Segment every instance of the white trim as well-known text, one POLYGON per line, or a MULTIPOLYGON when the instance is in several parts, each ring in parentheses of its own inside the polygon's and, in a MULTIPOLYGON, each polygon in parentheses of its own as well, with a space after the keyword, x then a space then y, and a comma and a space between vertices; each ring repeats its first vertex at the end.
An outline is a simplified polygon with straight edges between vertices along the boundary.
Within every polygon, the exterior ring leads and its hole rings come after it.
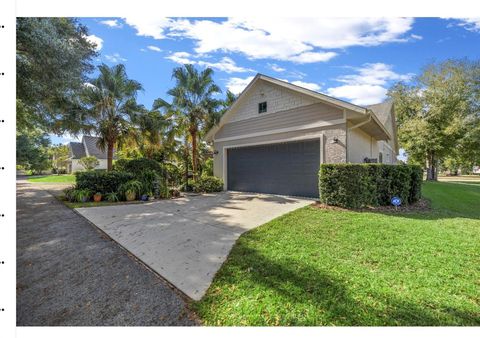
POLYGON ((224 146, 222 150, 223 154, 222 159, 223 157, 222 165, 222 169, 223 187, 224 190, 227 190, 228 171, 227 162, 227 156, 228 154, 226 146, 225 148, 224 146))
POLYGON ((362 126, 370 122, 372 119, 371 115, 370 115, 367 120, 361 122, 357 124, 350 127, 349 130, 352 130, 362 126))
POLYGON ((222 172, 222 176, 224 185, 224 190, 227 191, 228 189, 228 167, 227 163, 228 159, 228 149, 235 148, 240 148, 253 146, 260 145, 283 143, 306 140, 312 140, 319 139, 320 145, 320 164, 325 162, 325 136, 323 132, 312 135, 288 138, 276 140, 264 141, 256 142, 245 144, 233 145, 223 146, 222 172))
POLYGON ((312 129, 324 127, 337 125, 346 123, 346 120, 342 119, 333 120, 324 122, 317 122, 309 124, 298 126, 278 129, 241 135, 216 139, 214 139, 214 142, 223 142, 243 139, 248 138, 271 135, 281 133, 294 131, 298 131, 312 129))
POLYGON ((366 115, 367 113, 367 108, 363 107, 338 99, 314 91, 280 80, 258 73, 237 98, 229 109, 225 113, 220 120, 219 123, 210 129, 205 136, 205 140, 209 141, 214 138, 216 133, 228 120, 231 114, 252 86, 259 80, 263 80, 305 95, 312 97, 321 101, 321 102, 328 103, 333 106, 360 113, 366 115))

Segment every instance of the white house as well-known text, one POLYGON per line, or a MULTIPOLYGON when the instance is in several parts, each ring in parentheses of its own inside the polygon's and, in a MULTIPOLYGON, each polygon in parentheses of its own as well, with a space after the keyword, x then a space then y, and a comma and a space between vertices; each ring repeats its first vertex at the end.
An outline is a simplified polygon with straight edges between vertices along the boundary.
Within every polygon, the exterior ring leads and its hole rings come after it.
POLYGON ((359 106, 270 77, 258 74, 245 89, 221 119, 218 125, 212 128, 206 135, 206 140, 213 143, 214 151, 214 175, 224 180, 224 190, 230 190, 303 196, 318 197, 318 171, 321 163, 353 163, 376 162, 394 164, 398 153, 397 131, 392 101, 368 106, 359 106))
POLYGON ((91 136, 83 136, 81 142, 71 142, 68 144, 70 152, 70 155, 68 165, 68 172, 71 173, 78 171, 84 170, 84 167, 78 162, 82 157, 93 156, 97 158, 100 164, 94 169, 107 169, 107 153, 106 149, 101 149, 98 145, 99 138, 91 136))

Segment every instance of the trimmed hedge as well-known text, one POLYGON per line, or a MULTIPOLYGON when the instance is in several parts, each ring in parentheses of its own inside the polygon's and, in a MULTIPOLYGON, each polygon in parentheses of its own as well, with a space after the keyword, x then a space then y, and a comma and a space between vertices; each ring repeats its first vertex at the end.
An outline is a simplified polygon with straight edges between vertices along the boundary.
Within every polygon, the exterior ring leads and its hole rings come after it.
POLYGON ((88 189, 94 193, 99 192, 103 194, 117 192, 120 185, 125 183, 134 178, 132 174, 123 172, 111 171, 86 171, 84 172, 76 172, 76 185, 78 189, 88 189))
POLYGON ((116 161, 114 166, 114 170, 122 172, 127 172, 134 173, 139 172, 145 170, 151 170, 163 175, 163 169, 162 165, 158 162, 154 160, 145 158, 139 158, 137 159, 130 159, 132 160, 121 159, 116 161))
POLYGON ((420 166, 412 165, 393 165, 369 163, 370 164, 322 164, 320 168, 319 177, 319 181, 320 201, 325 204, 350 208, 359 208, 369 206, 381 206, 390 205, 390 201, 393 196, 397 196, 401 198, 404 205, 414 203, 420 199, 421 195, 421 187, 423 176, 423 172, 420 166))
POLYGON ((207 193, 214 192, 219 192, 223 190, 223 180, 214 176, 201 176, 198 180, 198 181, 193 183, 192 186, 194 192, 199 192, 197 193, 203 192, 207 193))

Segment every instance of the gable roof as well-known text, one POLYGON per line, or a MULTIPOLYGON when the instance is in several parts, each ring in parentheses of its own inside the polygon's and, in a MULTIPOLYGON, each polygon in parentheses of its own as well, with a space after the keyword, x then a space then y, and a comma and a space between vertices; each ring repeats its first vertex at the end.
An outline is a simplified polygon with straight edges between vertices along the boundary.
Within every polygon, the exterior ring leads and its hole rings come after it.
POLYGON ((86 156, 86 155, 83 143, 79 142, 70 142, 68 145, 70 150, 70 154, 73 159, 79 159, 86 156))
POLYGON ((227 111, 221 118, 218 124, 210 129, 205 136, 207 141, 211 140, 215 134, 225 123, 228 117, 246 95, 251 87, 253 87, 258 81, 262 80, 301 93, 344 108, 362 113, 366 113, 366 109, 362 107, 329 96, 292 84, 288 82, 276 79, 275 78, 258 73, 250 83, 245 88, 227 111))
POLYGON ((98 145, 98 143, 100 139, 99 137, 89 136, 83 136, 82 141, 86 149, 86 153, 90 156, 94 156, 98 159, 107 159, 107 154, 106 149, 101 149, 98 145))
POLYGON ((367 108, 373 111, 376 116, 377 116, 379 120, 392 135, 391 135, 393 139, 394 143, 395 149, 398 153, 399 148, 398 144, 397 135, 396 136, 397 130, 396 121, 393 102, 392 100, 386 100, 384 102, 372 105, 368 105, 367 108), (389 123, 389 117, 390 119, 390 126, 389 123))
POLYGON ((378 125, 384 134, 392 136, 385 128, 384 124, 380 123, 375 113, 371 114, 372 110, 366 107, 359 106, 340 99, 339 99, 311 90, 268 76, 258 73, 254 78, 241 93, 227 111, 221 118, 218 124, 212 127, 205 136, 206 141, 211 141, 218 130, 227 122, 228 118, 239 104, 239 103, 247 94, 250 88, 254 86, 260 80, 268 82, 291 90, 320 100, 324 102, 329 103, 335 106, 369 116, 367 115, 373 115, 374 123, 378 125))
POLYGON ((93 156, 99 159, 107 159, 108 157, 106 149, 102 149, 97 146, 98 142, 100 138, 92 136, 82 136, 82 142, 71 142, 68 144, 70 151, 70 155, 72 159, 79 159, 83 157, 89 156, 93 156))

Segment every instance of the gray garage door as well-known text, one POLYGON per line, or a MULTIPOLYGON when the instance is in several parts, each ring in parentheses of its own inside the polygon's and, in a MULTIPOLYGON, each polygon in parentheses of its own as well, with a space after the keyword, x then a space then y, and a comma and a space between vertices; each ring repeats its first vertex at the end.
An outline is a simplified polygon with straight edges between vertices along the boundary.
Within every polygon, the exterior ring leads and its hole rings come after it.
POLYGON ((318 173, 320 161, 320 141, 308 141, 292 142, 227 149, 227 178, 228 189, 236 191, 268 193, 296 196, 319 197, 318 184, 318 173))

